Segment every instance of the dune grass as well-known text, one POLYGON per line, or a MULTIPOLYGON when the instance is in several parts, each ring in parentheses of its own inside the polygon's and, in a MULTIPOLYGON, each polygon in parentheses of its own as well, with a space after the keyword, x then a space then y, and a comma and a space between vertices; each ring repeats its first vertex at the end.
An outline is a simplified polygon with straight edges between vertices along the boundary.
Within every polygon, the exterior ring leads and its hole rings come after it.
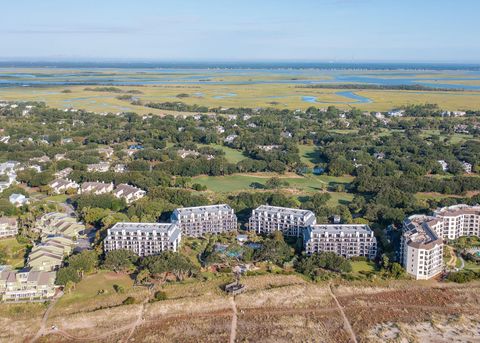
POLYGON ((6 255, 6 262, 5 264, 13 266, 15 268, 19 268, 23 267, 24 263, 24 259, 27 247, 27 245, 19 243, 15 238, 9 238, 0 240, 0 250, 5 251, 6 255))

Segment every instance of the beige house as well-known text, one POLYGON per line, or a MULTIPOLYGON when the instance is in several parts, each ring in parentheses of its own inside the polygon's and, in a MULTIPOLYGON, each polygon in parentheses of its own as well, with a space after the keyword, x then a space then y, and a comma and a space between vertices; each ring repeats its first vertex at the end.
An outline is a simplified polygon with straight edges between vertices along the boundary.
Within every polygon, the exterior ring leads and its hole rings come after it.
POLYGON ((28 257, 28 265, 36 270, 51 271, 58 269, 62 264, 64 257, 69 255, 72 251, 74 244, 72 240, 65 237, 48 237, 43 240, 43 242, 33 247, 28 257))
POLYGON ((55 194, 63 194, 69 189, 78 189, 79 185, 75 182, 71 180, 67 179, 58 178, 49 183, 49 186, 55 194))
POLYGON ((146 195, 145 191, 139 188, 126 184, 119 184, 113 192, 113 195, 118 198, 122 198, 125 199, 126 203, 129 204, 135 201, 140 199, 146 195))
POLYGON ((0 296, 3 301, 20 301, 52 298, 55 294, 56 290, 55 284, 56 272, 36 271, 31 268, 24 268, 18 271, 17 271, 6 268, 0 272, 0 296))
POLYGON ((114 188, 113 183, 93 182, 85 182, 81 185, 79 194, 89 194, 89 193, 97 195, 104 194, 112 192, 114 188))
POLYGON ((80 231, 84 231, 85 227, 82 223, 77 222, 76 218, 71 217, 64 213, 55 212, 51 212, 44 215, 36 221, 36 229, 44 236, 48 236, 52 235, 56 236, 61 235, 70 238, 77 237, 80 231))
POLYGON ((12 217, 0 217, 0 239, 3 238, 12 237, 18 234, 18 226, 17 219, 12 217))

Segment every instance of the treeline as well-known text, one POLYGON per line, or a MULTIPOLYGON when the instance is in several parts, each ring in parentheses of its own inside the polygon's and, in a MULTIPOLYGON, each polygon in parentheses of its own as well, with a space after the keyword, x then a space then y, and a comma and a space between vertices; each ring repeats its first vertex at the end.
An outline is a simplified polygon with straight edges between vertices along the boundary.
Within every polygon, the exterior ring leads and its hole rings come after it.
POLYGON ((350 84, 316 84, 310 85, 296 86, 296 88, 322 89, 342 89, 365 90, 403 90, 426 91, 464 91, 464 89, 456 88, 441 88, 425 86, 416 84, 412 85, 388 85, 366 84, 357 84, 354 83, 350 84))

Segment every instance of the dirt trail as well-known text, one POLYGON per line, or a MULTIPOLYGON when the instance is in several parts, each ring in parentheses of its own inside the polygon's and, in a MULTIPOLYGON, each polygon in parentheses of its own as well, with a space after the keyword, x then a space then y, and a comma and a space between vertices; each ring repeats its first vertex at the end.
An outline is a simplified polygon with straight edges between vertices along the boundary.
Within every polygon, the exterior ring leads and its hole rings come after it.
POLYGON ((357 343, 357 340, 354 332, 349 321, 344 312, 343 309, 338 300, 334 294, 332 290, 332 285, 329 285, 328 289, 330 294, 334 300, 341 315, 343 319, 345 328, 351 336, 351 340, 353 343, 357 343))
MULTIPOLYGON (((150 296, 147 296, 142 303, 137 318, 137 320, 133 323, 128 335, 125 340, 125 342, 128 342, 133 334, 136 328, 145 320, 144 318, 144 314, 146 305, 149 301, 150 300, 150 296)), ((152 288, 149 289, 149 294, 152 292, 152 288)))
POLYGON ((230 343, 234 343, 236 339, 237 323, 237 309, 234 297, 232 297, 231 296, 230 301, 232 307, 233 313, 231 325, 230 338, 230 343))
POLYGON ((452 247, 451 246, 447 246, 447 248, 449 251, 450 257, 450 259, 447 263, 447 265, 453 269, 456 267, 457 256, 456 255, 452 247))
POLYGON ((55 305, 57 301, 63 294, 63 293, 64 292, 60 293, 54 298, 53 299, 49 305, 42 318, 41 324, 39 329, 35 336, 34 336, 30 342, 31 343, 36 342, 40 337, 46 333, 46 324, 50 313, 55 305))

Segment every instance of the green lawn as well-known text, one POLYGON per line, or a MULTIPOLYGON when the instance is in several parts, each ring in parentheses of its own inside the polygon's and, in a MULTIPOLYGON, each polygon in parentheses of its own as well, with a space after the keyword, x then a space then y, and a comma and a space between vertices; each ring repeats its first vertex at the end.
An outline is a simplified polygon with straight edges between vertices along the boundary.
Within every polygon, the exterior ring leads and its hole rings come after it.
POLYGON ((68 198, 68 196, 64 194, 59 194, 61 195, 56 195, 50 196, 45 198, 44 201, 52 201, 62 203, 66 202, 66 201, 68 198))
POLYGON ((90 302, 88 301, 104 298, 116 293, 115 292, 113 287, 115 284, 123 286, 127 293, 133 287, 133 281, 128 274, 117 273, 106 271, 99 271, 98 273, 86 276, 82 281, 77 284, 74 290, 70 293, 66 293, 58 302, 58 306, 67 306, 77 302, 90 302), (97 293, 101 290, 105 290, 105 293, 100 295, 97 293))
POLYGON ((326 203, 330 206, 335 206, 340 204, 345 205, 353 200, 354 194, 343 192, 329 192, 330 196, 331 194, 331 199, 326 203))
POLYGON ((321 162, 317 153, 316 150, 317 147, 312 145, 298 145, 299 153, 301 161, 311 168, 313 167, 317 164, 321 162))
MULTIPOLYGON (((275 174, 257 174, 253 175, 249 174, 234 174, 236 175, 220 176, 202 176, 193 178, 194 182, 207 186, 208 189, 215 192, 226 193, 254 189, 253 185, 256 184, 264 185, 266 181, 275 174)), ((350 183, 353 179, 353 177, 335 177, 324 175, 317 176, 293 177, 278 175, 283 180, 289 183, 289 188, 293 188, 306 193, 319 191, 328 186, 332 186, 337 183, 346 184, 350 183)))
POLYGON ((372 262, 368 261, 350 261, 350 263, 352 267, 352 273, 355 274, 359 274, 362 272, 371 272, 375 271, 375 264, 372 262))
POLYGON ((465 261, 465 269, 472 270, 478 272, 480 272, 480 265, 469 261, 465 261))
POLYGON ((225 158, 231 163, 237 163, 242 160, 249 158, 243 155, 242 151, 231 148, 230 147, 217 144, 198 144, 199 147, 203 147, 206 146, 214 148, 223 150, 225 153, 225 158))
POLYGON ((23 267, 24 263, 24 258, 27 246, 25 244, 21 244, 14 238, 8 238, 6 239, 0 240, 0 250, 5 251, 7 256, 6 257, 6 264, 18 268, 23 267))

